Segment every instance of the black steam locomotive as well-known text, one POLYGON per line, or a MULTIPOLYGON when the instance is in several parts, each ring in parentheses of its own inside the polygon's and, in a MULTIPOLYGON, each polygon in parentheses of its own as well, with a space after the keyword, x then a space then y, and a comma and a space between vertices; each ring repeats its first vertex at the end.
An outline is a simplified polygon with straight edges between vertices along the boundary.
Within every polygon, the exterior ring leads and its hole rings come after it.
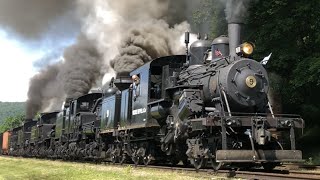
MULTIPOLYGON (((269 84, 268 76, 264 67, 258 62, 250 58, 254 46, 250 43, 240 44, 240 24, 232 23, 228 25, 229 35, 216 38, 213 42, 199 39, 190 46, 187 55, 177 55, 157 58, 133 71, 127 76, 118 77, 111 82, 109 88, 102 93, 91 93, 70 101, 65 104, 62 112, 43 113, 37 121, 30 120, 21 127, 13 129, 11 133, 10 148, 9 154, 38 157, 70 159, 75 160, 80 159, 117 162, 122 163, 131 161, 135 164, 166 163, 176 164, 182 161, 186 166, 190 163, 197 169, 210 165, 216 170, 224 164, 231 164, 240 166, 244 164, 260 165, 267 169, 271 169, 283 162, 296 162, 302 160, 302 154, 295 146, 295 129, 304 127, 304 122, 299 116, 274 114, 267 95, 269 84), (131 76, 137 77, 139 83, 132 83, 131 76)), ((186 32, 186 44, 190 41, 186 32)))

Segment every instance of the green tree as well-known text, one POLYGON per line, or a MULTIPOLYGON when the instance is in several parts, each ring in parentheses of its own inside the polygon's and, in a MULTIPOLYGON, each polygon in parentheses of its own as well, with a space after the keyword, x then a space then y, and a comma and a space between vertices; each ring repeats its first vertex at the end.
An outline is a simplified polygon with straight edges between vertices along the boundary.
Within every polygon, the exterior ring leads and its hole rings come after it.
POLYGON ((24 121, 25 117, 24 115, 18 115, 14 116, 10 116, 6 118, 5 119, 1 125, 0 126, 0 133, 2 133, 8 130, 12 129, 21 125, 22 125, 23 121, 24 121))
POLYGON ((206 29, 209 36, 214 38, 227 33, 227 25, 225 17, 224 7, 224 3, 223 2, 222 4, 220 0, 199 0, 200 5, 198 9, 197 7, 192 13, 192 20, 191 24, 192 28, 195 32, 201 32, 201 31, 200 27, 204 25, 208 26, 206 29))
POLYGON ((268 70, 280 75, 283 79, 283 83, 280 89, 282 95, 284 112, 289 113, 301 114, 307 120, 306 127, 312 127, 315 125, 320 125, 320 97, 319 93, 320 85, 320 58, 318 50, 320 47, 320 23, 319 19, 320 15, 320 1, 316 0, 312 0, 308 1, 300 0, 293 1, 289 0, 271 0, 269 1, 258 1, 251 6, 249 19, 246 27, 246 38, 256 43, 256 49, 255 58, 260 59, 272 52, 273 54, 268 66, 268 70))
POLYGON ((0 125, 4 119, 10 116, 14 117, 15 116, 21 114, 25 114, 25 102, 0 102, 0 125))
POLYGON ((320 23, 319 19, 320 15, 320 0, 311 0, 307 1, 303 0, 270 0, 268 1, 258 1, 254 3, 249 11, 250 15, 246 27, 246 39, 254 42, 256 46, 255 59, 260 59, 272 52, 272 57, 267 66, 268 71, 277 74, 281 77, 281 85, 278 89, 281 95, 283 111, 285 113, 300 114, 305 121, 306 127, 306 132, 304 136, 298 140, 300 147, 303 151, 306 158, 312 156, 319 160, 320 154, 319 155, 320 146, 314 143, 316 139, 320 138, 319 128, 320 124, 320 55, 319 51, 320 45, 320 23))
MULTIPOLYGON (((299 143, 304 150, 305 154, 311 154, 316 156, 320 149, 314 146, 314 140, 320 138, 319 128, 320 126, 320 54, 319 50, 320 46, 320 0, 311 0, 307 1, 303 0, 276 0, 260 1, 252 0, 252 5, 248 10, 248 17, 243 28, 243 40, 254 42, 256 47, 253 59, 260 60, 272 52, 272 56, 267 66, 267 70, 272 74, 271 79, 271 85, 276 85, 272 88, 280 95, 282 102, 282 113, 300 114, 306 122, 306 132, 303 137, 299 139, 299 143)), ((220 0, 214 0, 212 1, 204 1, 202 7, 193 13, 193 23, 196 27, 204 20, 211 15, 211 34, 215 37, 221 34, 227 34, 227 29, 224 12, 224 8, 219 4, 220 0)))

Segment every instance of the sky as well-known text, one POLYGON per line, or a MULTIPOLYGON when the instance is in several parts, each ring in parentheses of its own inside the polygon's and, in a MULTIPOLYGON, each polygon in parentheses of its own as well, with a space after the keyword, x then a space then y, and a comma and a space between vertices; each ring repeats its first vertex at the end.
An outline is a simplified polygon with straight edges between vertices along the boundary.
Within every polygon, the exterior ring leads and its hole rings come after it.
POLYGON ((0 101, 5 102, 23 102, 27 100, 27 96, 30 78, 31 78, 40 70, 49 64, 51 64, 61 60, 61 56, 64 48, 70 45, 74 42, 75 35, 66 37, 54 38, 48 32, 47 36, 42 38, 35 41, 28 41, 24 39, 17 36, 9 31, 7 31, 0 27, 0 86, 0 101))
POLYGON ((0 29, 0 47, 1 51, 0 68, 0 82, 1 86, 0 91, 0 101, 5 102, 19 102, 26 101, 29 82, 29 80, 32 76, 36 74, 37 69, 33 67, 33 63, 43 56, 43 52, 36 50, 32 50, 25 48, 22 43, 12 38, 4 31, 0 29))
POLYGON ((74 43, 78 33, 79 35, 81 21, 78 17, 74 0, 30 0, 26 1, 18 0, 0 0, 0 86, 0 101, 7 102, 21 102, 27 100, 27 96, 30 78, 42 69, 49 65, 61 60, 64 49, 74 43))

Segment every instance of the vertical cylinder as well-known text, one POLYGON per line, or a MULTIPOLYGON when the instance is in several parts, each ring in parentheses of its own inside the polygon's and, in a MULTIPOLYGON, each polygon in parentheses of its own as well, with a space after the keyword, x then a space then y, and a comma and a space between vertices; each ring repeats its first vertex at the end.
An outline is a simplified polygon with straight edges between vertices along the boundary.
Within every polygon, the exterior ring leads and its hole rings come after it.
POLYGON ((235 60, 237 56, 236 52, 236 48, 240 45, 241 39, 240 41, 241 25, 237 23, 229 23, 228 26, 229 45, 229 49, 230 53, 231 61, 233 61, 235 60))

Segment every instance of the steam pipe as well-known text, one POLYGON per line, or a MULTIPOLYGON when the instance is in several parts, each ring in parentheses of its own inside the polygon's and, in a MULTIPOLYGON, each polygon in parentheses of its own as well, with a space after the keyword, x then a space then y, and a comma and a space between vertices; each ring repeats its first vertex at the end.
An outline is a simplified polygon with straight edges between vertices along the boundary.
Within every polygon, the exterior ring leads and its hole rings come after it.
POLYGON ((268 106, 272 116, 272 118, 275 118, 272 107, 269 101, 268 102, 268 106))
POLYGON ((229 117, 233 117, 232 116, 229 104, 227 98, 225 91, 222 89, 223 97, 224 97, 228 112, 229 116, 229 117))
POLYGON ((186 61, 187 64, 189 60, 189 47, 188 46, 189 42, 190 34, 187 30, 187 32, 185 32, 185 37, 186 51, 186 59, 187 63, 186 61))
POLYGON ((189 66, 189 59, 190 61, 189 56, 190 58, 189 51, 189 45, 188 47, 190 36, 190 32, 186 31, 188 32, 185 32, 185 37, 186 51, 186 63, 184 63, 184 66, 187 67, 189 66))

